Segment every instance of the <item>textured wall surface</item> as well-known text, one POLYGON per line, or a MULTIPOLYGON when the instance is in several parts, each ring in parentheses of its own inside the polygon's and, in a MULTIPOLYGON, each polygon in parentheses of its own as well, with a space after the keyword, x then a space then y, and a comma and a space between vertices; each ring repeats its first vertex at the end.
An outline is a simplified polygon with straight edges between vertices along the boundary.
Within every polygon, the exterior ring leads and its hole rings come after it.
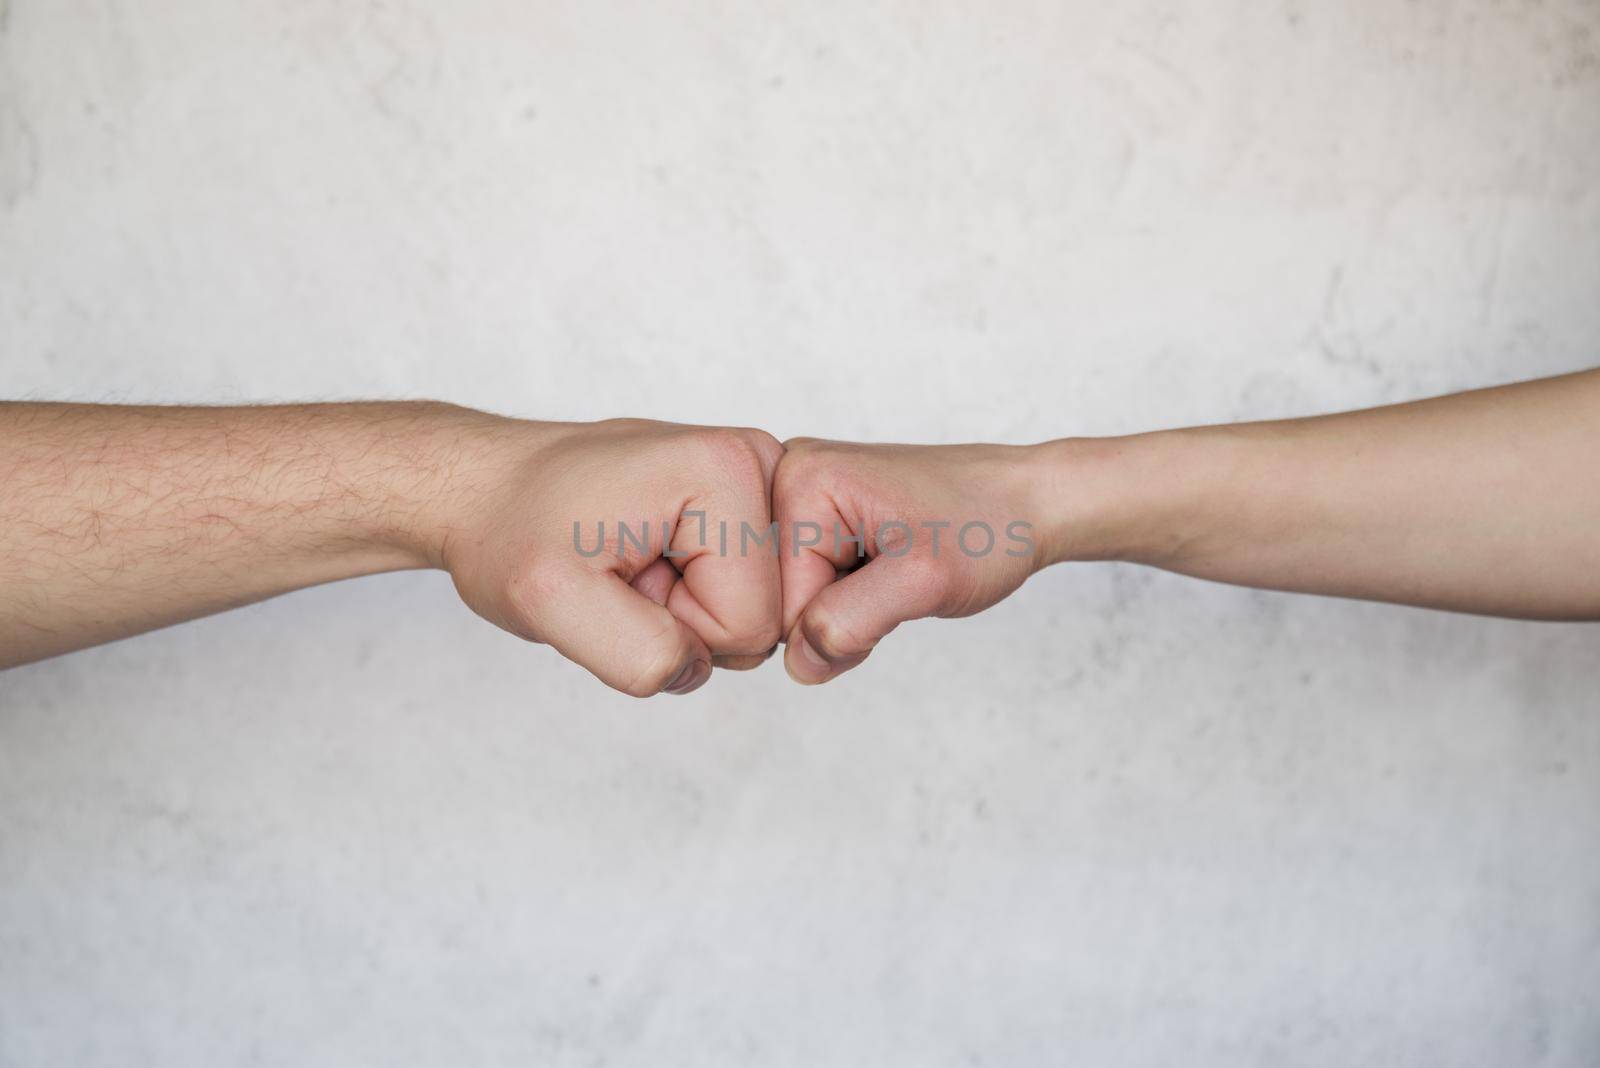
MULTIPOLYGON (((860 671, 820 691, 793 687, 775 664, 676 701, 633 702, 470 616, 441 575, 410 574, 337 585, 0 676, 0 1065, 1356 1065, 1579 1066, 1600 1062, 1600 632, 1241 591, 1121 566, 1073 566, 1047 572, 986 616, 906 626, 860 671)), ((643 415, 867 439, 1023 441, 1356 407, 1600 363, 1600 8, 1591 2, 1015 2, 836 4, 0 0, 0 395, 172 403, 426 395, 533 416, 643 415)))

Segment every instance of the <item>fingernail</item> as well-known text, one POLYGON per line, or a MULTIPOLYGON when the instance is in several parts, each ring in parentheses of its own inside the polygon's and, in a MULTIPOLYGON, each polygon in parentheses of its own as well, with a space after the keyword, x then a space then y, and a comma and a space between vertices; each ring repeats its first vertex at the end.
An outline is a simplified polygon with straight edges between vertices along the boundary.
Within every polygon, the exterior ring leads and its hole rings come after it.
POLYGON ((684 695, 696 689, 707 681, 711 672, 711 664, 706 659, 695 659, 685 666, 672 681, 662 691, 674 695, 684 695))
POLYGON ((802 634, 798 637, 797 648, 797 656, 799 661, 809 669, 821 674, 826 674, 832 670, 832 664, 815 650, 802 634))

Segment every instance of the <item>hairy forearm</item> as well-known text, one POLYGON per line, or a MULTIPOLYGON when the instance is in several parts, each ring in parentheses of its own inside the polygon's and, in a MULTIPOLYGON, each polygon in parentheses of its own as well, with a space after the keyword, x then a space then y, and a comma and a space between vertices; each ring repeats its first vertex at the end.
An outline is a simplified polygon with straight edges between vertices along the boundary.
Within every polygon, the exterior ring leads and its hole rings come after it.
POLYGON ((1525 618, 1600 619, 1600 370, 1365 411, 1306 419, 1190 429, 1113 439, 1071 440, 1041 446, 1056 510, 1051 551, 1055 559, 1123 559, 1229 583, 1525 618))
POLYGON ((443 405, 420 403, 339 404, 229 408, 180 408, 0 403, 0 669, 336 579, 432 564, 442 526, 442 486, 457 483, 469 440, 491 432, 492 417, 443 405))

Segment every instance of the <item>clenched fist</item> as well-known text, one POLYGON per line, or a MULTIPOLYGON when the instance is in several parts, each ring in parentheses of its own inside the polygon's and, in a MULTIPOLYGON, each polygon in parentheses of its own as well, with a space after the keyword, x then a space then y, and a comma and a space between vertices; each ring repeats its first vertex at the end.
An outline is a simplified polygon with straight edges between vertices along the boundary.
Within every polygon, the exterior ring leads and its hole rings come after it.
POLYGON ((1040 484, 1032 449, 988 445, 944 446, 866 445, 801 438, 788 441, 775 483, 775 508, 785 540, 782 564, 785 664, 793 679, 808 684, 822 683, 860 664, 877 644, 901 622, 929 616, 956 617, 977 613, 1009 595, 1048 559, 1040 540, 1040 484))
POLYGON ((438 563, 450 572, 464 601, 483 617, 526 639, 548 644, 616 689, 635 696, 689 692, 706 682, 713 667, 751 668, 765 659, 780 639, 779 561, 774 551, 727 551, 720 536, 723 524, 767 533, 771 525, 771 484, 783 449, 773 437, 759 430, 686 426, 638 420, 614 420, 592 424, 502 423, 474 445, 468 476, 455 480, 464 490, 439 538, 438 563))

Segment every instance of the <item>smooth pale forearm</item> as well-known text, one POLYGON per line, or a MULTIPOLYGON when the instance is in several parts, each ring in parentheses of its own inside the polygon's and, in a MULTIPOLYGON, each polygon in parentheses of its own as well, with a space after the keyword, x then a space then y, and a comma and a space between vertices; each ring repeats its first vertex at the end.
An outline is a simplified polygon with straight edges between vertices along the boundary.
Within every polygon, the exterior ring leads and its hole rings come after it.
POLYGON ((478 455, 512 421, 432 403, 337 404, 230 408, 182 408, 0 403, 0 669, 110 640, 312 585, 366 574, 435 564, 449 510, 478 455))
POLYGON ((1535 619, 1600 619, 1600 370, 1370 410, 1305 419, 1189 429, 1112 439, 1073 439, 1039 446, 1040 485, 1049 498, 1048 559, 1122 559, 1234 584, 1535 619))

